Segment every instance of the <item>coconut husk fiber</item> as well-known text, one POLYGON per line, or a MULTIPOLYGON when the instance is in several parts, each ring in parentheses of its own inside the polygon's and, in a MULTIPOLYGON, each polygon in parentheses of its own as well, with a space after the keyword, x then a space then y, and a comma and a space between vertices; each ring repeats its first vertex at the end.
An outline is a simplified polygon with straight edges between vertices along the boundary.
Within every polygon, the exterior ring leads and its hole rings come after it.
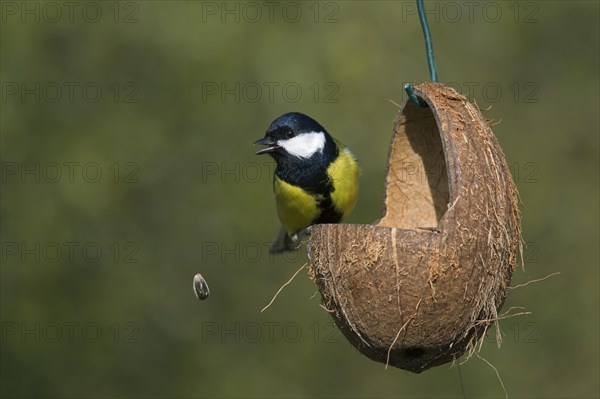
POLYGON ((477 107, 453 89, 437 83, 415 85, 415 94, 429 106, 422 108, 407 100, 396 118, 387 169, 383 217, 373 225, 331 224, 314 225, 309 243, 311 272, 319 289, 323 304, 350 343, 370 359, 417 373, 454 360, 473 348, 489 326, 496 321, 505 297, 521 246, 521 235, 517 193, 501 148, 489 125, 477 107))

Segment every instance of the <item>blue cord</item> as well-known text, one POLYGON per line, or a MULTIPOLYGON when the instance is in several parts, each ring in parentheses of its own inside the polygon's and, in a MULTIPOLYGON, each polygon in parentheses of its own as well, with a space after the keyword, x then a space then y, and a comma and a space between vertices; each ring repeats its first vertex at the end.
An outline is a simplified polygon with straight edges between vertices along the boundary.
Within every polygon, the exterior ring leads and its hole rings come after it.
POLYGON ((414 94, 414 89, 412 85, 409 83, 404 84, 404 88, 410 100, 416 105, 423 108, 428 106, 424 101, 417 97, 415 93, 414 94))
MULTIPOLYGON (((422 27, 425 43, 428 63, 431 80, 433 82, 438 82, 438 78, 436 70, 431 37, 424 6, 424 0, 416 0, 418 9, 420 22, 422 27)), ((407 93, 410 100, 417 105, 421 107, 427 107, 426 103, 417 97, 411 84, 407 83, 404 88, 407 93)))
POLYGON ((424 0, 417 0, 417 4, 419 15, 420 20, 422 27, 425 43, 427 56, 430 75, 432 82, 438 82, 437 72, 436 70, 431 37, 426 15, 424 7, 424 0))

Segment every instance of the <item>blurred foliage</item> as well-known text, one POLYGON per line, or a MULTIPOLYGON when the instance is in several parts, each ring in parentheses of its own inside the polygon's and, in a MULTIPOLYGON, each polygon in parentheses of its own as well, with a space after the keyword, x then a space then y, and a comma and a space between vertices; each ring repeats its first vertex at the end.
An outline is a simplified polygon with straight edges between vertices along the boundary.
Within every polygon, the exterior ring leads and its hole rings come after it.
MULTIPOLYGON (((412 2, 374 1, 275 3, 272 16, 266 3, 165 1, 75 3, 72 16, 63 2, 3 2, 0 46, 2 93, 0 129, 2 146, 1 397, 463 397, 457 368, 439 367, 417 376, 362 358, 331 325, 329 316, 320 307, 313 283, 302 273, 264 314, 259 311, 305 260, 305 255, 272 259, 265 247, 278 227, 271 190, 272 161, 254 156, 253 141, 261 137, 272 119, 292 109, 312 115, 354 150, 362 166, 361 198, 349 222, 366 224, 380 217, 386 158, 397 104, 404 100, 403 83, 428 81, 422 34, 412 2), (201 271, 211 287, 211 298, 199 304, 192 292, 192 276, 201 271), (57 163, 63 175, 54 180, 57 163), (262 12, 258 21, 252 7, 262 12)), ((562 275, 511 291, 504 309, 518 305, 533 313, 501 321, 505 344, 498 350, 491 332, 480 353, 497 367, 511 397, 599 397, 598 147, 599 127, 599 6, 596 1, 478 2, 471 15, 463 2, 427 2, 440 79, 470 95, 498 125, 493 126, 510 164, 523 201, 525 269, 515 271, 513 286, 559 271, 562 275)), ((493 369, 474 357, 459 367, 467 397, 504 396, 493 369)))

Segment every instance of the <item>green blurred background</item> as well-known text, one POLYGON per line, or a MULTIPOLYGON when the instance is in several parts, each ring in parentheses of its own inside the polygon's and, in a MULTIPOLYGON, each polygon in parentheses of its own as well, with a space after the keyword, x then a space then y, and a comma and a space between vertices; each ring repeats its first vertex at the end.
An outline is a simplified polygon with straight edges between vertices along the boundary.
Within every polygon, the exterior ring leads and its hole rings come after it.
MULTIPOLYGON (((1 396, 5 397, 463 397, 458 369, 446 365, 415 375, 370 361, 357 353, 331 324, 306 273, 301 273, 266 312, 259 313, 275 292, 306 260, 304 255, 270 258, 266 247, 278 226, 271 189, 272 162, 267 157, 255 157, 253 144, 277 115, 294 110, 312 115, 354 150, 362 166, 361 195, 350 223, 369 223, 380 217, 386 159, 397 107, 405 98, 403 83, 428 81, 422 34, 413 2, 365 1, 270 3, 167 1, 107 2, 2 2, 1 36, 2 252, 1 279, 1 396), (196 272, 204 274, 213 293, 201 304, 194 296, 191 282, 196 272)), ((440 77, 485 108, 502 145, 522 198, 525 270, 516 270, 513 286, 560 271, 561 275, 511 291, 504 309, 519 305, 532 314, 501 321, 505 343, 498 350, 492 332, 479 353, 496 366, 511 397, 599 397, 598 136, 599 132, 599 6, 597 1, 499 2, 427 2, 427 6, 440 77)), ((459 368, 466 397, 504 397, 494 370, 475 356, 459 368)))

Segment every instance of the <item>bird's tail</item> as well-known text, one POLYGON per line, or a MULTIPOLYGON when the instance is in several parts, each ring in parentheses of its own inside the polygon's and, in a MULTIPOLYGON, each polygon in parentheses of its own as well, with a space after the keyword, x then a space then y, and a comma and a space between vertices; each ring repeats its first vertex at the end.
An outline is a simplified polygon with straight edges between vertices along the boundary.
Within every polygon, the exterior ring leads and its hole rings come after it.
POLYGON ((298 244, 293 242, 289 236, 285 228, 281 226, 276 235, 270 246, 269 251, 272 254, 277 254, 282 253, 288 251, 292 251, 297 250, 298 244))

